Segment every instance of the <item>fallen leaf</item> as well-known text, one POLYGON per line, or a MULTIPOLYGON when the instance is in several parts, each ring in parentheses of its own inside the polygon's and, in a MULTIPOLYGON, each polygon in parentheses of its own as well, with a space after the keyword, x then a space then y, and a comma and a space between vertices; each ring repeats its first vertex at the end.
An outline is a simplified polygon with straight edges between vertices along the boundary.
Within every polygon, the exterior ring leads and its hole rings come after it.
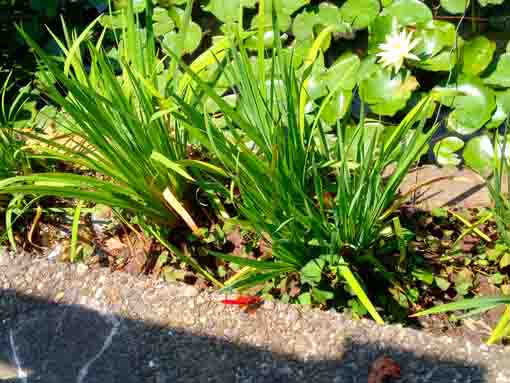
POLYGON ((244 246, 245 244, 243 240, 239 226, 235 226, 237 227, 225 237, 234 246, 234 250, 232 252, 233 255, 238 256, 243 256, 244 254, 244 246))
POLYGON ((105 241, 104 246, 107 251, 111 253, 115 251, 118 251, 128 247, 127 246, 127 245, 122 242, 118 237, 112 237, 105 241))
POLYGON ((367 383, 384 383, 386 378, 400 378, 400 366, 392 359, 386 356, 381 356, 375 360, 372 364, 369 374, 367 383))

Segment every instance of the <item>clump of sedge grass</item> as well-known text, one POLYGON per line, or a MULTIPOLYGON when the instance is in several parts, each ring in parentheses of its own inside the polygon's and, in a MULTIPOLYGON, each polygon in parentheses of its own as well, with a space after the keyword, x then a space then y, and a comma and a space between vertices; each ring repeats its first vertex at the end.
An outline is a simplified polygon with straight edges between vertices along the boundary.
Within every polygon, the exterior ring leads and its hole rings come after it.
POLYGON ((11 193, 20 192, 41 195, 51 195, 90 201, 124 209, 146 220, 172 227, 180 217, 172 203, 179 207, 191 177, 186 171, 187 147, 186 133, 178 130, 167 114, 161 114, 161 100, 165 98, 157 92, 157 77, 163 67, 156 55, 156 41, 152 29, 152 2, 146 1, 146 28, 142 29, 139 22, 140 15, 135 15, 132 1, 128 1, 128 8, 123 13, 124 25, 121 31, 122 48, 120 56, 121 75, 115 73, 114 66, 101 46, 104 32, 94 46, 89 38, 92 30, 97 23, 97 19, 79 36, 68 31, 64 23, 65 42, 57 41, 65 55, 65 60, 48 56, 21 28, 20 33, 35 52, 43 69, 42 76, 49 99, 61 109, 63 124, 58 128, 74 137, 75 145, 67 145, 40 135, 26 134, 45 145, 34 145, 39 157, 54 158, 71 163, 80 168, 98 174, 102 178, 66 173, 42 173, 11 178, 3 181, 0 186, 0 193, 11 193), (175 197, 170 204, 163 195, 165 191, 175 197), (90 68, 86 66, 85 57, 90 60, 90 68))
MULTIPOLYGON (((272 248, 272 259, 252 260, 226 255, 217 255, 246 267, 243 271, 227 282, 227 287, 243 289, 272 279, 282 278, 290 273, 300 273, 302 280, 320 283, 325 265, 351 288, 375 320, 383 322, 362 286, 362 276, 356 274, 356 265, 381 239, 398 196, 398 187, 411 166, 416 162, 434 131, 435 127, 424 133, 425 117, 423 112, 432 101, 429 97, 422 99, 394 129, 375 133, 367 131, 363 113, 357 125, 350 124, 347 118, 336 123, 336 143, 329 145, 319 113, 309 118, 304 116, 304 84, 313 64, 313 59, 300 78, 292 63, 292 54, 282 48, 277 38, 274 43, 269 77, 261 82, 263 71, 256 71, 240 38, 236 48, 229 51, 229 58, 233 63, 233 69, 226 73, 235 85, 233 90, 238 96, 238 103, 234 108, 218 95, 211 84, 205 82, 186 66, 182 66, 198 85, 197 94, 204 94, 218 105, 226 121, 226 129, 217 128, 208 113, 193 101, 187 101, 174 94, 182 110, 174 115, 186 126, 192 136, 214 153, 233 181, 230 187, 224 187, 223 180, 218 180, 218 188, 235 201, 235 205, 260 235, 269 237, 272 248), (394 164, 394 171, 386 179, 384 174, 390 164, 394 164), (239 189, 239 198, 235 198, 233 192, 239 189)), ((369 256, 368 260, 376 267, 381 266, 376 258, 369 256)), ((276 29, 273 36, 280 36, 276 29)))

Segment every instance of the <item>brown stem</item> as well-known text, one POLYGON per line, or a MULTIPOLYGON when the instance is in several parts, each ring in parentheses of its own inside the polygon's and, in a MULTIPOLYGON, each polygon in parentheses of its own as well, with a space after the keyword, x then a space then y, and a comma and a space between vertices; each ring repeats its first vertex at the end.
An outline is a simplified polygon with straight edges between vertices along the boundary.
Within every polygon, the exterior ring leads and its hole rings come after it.
POLYGON ((486 23, 488 22, 488 18, 477 17, 473 17, 465 16, 466 17, 458 16, 435 16, 432 18, 440 20, 458 20, 462 19, 467 20, 476 21, 484 23, 486 23))

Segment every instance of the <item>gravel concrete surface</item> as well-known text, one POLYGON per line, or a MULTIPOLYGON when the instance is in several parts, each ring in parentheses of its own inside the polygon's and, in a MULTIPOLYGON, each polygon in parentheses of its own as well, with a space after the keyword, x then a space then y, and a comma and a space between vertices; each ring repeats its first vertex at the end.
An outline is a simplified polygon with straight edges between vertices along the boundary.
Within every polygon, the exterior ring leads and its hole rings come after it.
POLYGON ((110 383, 151 382, 290 382, 367 383, 369 370, 374 360, 383 355, 393 358, 401 367, 401 378, 390 382, 510 383, 510 355, 508 349, 472 343, 460 338, 435 337, 422 332, 397 326, 379 326, 368 320, 354 321, 338 313, 299 309, 295 306, 266 302, 252 314, 220 303, 224 296, 211 292, 200 292, 190 285, 170 284, 152 278, 134 277, 121 272, 113 273, 105 269, 93 270, 82 264, 73 265, 22 256, 1 255, 0 260, 0 382, 110 383))

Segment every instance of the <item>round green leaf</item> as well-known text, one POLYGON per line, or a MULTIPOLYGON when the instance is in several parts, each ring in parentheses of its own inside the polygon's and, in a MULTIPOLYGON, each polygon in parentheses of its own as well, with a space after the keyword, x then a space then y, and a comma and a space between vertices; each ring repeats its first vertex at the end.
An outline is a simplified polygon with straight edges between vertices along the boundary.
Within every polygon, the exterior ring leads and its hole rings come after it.
POLYGON ((319 77, 311 76, 310 76, 306 84, 306 90, 310 99, 315 100, 326 95, 327 91, 325 85, 320 79, 319 77))
POLYGON ((390 71, 379 67, 369 76, 360 82, 360 95, 363 100, 369 104, 373 112, 382 115, 392 116, 405 107, 414 90, 418 88, 419 85, 416 79, 408 71, 404 73, 402 71, 394 76, 390 71))
POLYGON ((363 100, 369 104, 373 112, 382 115, 392 116, 405 107, 414 90, 418 88, 419 85, 415 77, 408 72, 406 73, 399 72, 398 74, 394 75, 388 70, 380 68, 367 78, 360 82, 360 95, 363 100))
POLYGON ((450 88, 455 89, 464 95, 452 97, 444 97, 440 100, 443 104, 454 109, 448 116, 447 126, 451 130, 463 135, 468 135, 473 133, 480 129, 485 123, 489 121, 496 106, 495 96, 493 92, 488 88, 477 78, 465 75, 461 75, 458 79, 456 84, 451 85, 450 88))
POLYGON ((382 15, 386 15, 394 17, 397 19, 399 24, 403 25, 407 25, 423 23, 427 23, 433 19, 432 13, 428 6, 419 0, 396 0, 389 6, 383 10, 382 15))
POLYGON ((220 20, 224 23, 229 23, 236 22, 239 17, 239 10, 242 1, 242 6, 248 8, 254 8, 257 0, 227 0, 229 1, 221 0, 210 0, 208 5, 204 7, 205 10, 212 13, 220 20))
POLYGON ((202 31, 199 25, 194 22, 191 22, 188 27, 185 38, 184 40, 181 32, 172 31, 164 35, 163 40, 163 45, 164 49, 169 50, 175 53, 179 52, 179 48, 181 48, 181 54, 187 54, 193 52, 200 44, 202 36, 202 31))
MULTIPOLYGON (((470 167, 474 170, 485 176, 491 173, 494 165, 494 161, 503 157, 502 148, 503 145, 501 141, 499 150, 495 150, 495 145, 487 135, 482 135, 480 136, 476 136, 467 143, 463 154, 466 165, 470 167)), ((510 137, 507 137, 505 148, 505 158, 510 158, 510 137)))
POLYGON ((156 36, 161 36, 166 34, 170 32, 176 28, 175 24, 173 20, 166 9, 159 7, 154 9, 153 21, 154 19, 153 29, 156 36))
POLYGON ((471 40, 465 42, 463 50, 463 72, 473 75, 477 75, 487 68, 492 60, 496 47, 495 42, 489 40, 484 36, 479 36, 471 40))
POLYGON ((380 10, 379 0, 347 0, 340 9, 340 17, 346 22, 352 25, 352 29, 359 30, 368 27, 378 14, 380 10))
POLYGON ((464 144, 463 140, 457 137, 447 137, 437 142, 434 146, 434 152, 436 159, 437 163, 444 166, 457 166, 461 160, 455 152, 463 148, 464 144))
MULTIPOLYGON (((310 3, 310 0, 266 0, 266 6, 265 8, 268 16, 272 16, 272 6, 276 11, 278 16, 284 15, 289 16, 304 6, 310 3)), ((269 21, 271 18, 269 17, 269 21)))
POLYGON ((482 135, 472 138, 466 145, 463 155, 466 165, 478 172, 482 174, 489 174, 494 156, 494 151, 493 144, 487 135, 482 135))
POLYGON ((351 28, 350 23, 343 19, 339 9, 335 5, 328 3, 321 3, 319 6, 319 11, 317 15, 317 23, 321 25, 327 26, 331 26, 335 27, 335 32, 348 32, 351 28))
POLYGON ((495 92, 496 98, 496 109, 490 121, 486 125, 488 129, 496 129, 503 124, 510 114, 510 89, 508 90, 499 92, 495 92))
POLYGON ((414 62, 413 65, 424 70, 436 72, 440 72, 442 71, 449 72, 454 69, 457 61, 457 55, 454 50, 446 49, 441 52, 433 57, 422 61, 414 62))
POLYGON ((296 39, 299 40, 314 39, 314 34, 313 30, 314 26, 318 23, 318 19, 317 14, 310 12, 302 12, 294 18, 292 29, 292 31, 296 39))
POLYGON ((123 28, 124 24, 124 19, 121 13, 119 12, 114 12, 114 13, 102 16, 99 21, 102 26, 106 28, 117 29, 123 28))
POLYGON ((352 100, 352 91, 338 91, 325 106, 321 114, 320 118, 328 124, 332 125, 336 123, 336 121, 344 117, 348 110, 352 100))
POLYGON ((339 85, 342 90, 352 90, 356 84, 357 73, 360 67, 360 61, 359 57, 351 52, 348 52, 339 57, 331 67, 329 67, 322 77, 322 81, 327 85, 330 90, 335 90, 339 85))
POLYGON ((501 87, 510 87, 510 53, 505 53, 500 56, 496 67, 495 71, 491 73, 488 77, 484 79, 484 83, 489 85, 501 87))
MULTIPOLYGON (((292 22, 291 15, 299 9, 306 5, 310 3, 310 0, 265 0, 265 23, 267 29, 272 29, 272 11, 274 7, 278 20, 279 26, 281 31, 285 31, 288 30, 292 22)), ((252 18, 251 26, 255 29, 258 25, 258 14, 252 18)), ((223 4, 224 0, 217 0, 223 4)), ((253 0, 249 0, 250 2, 253 0)))
POLYGON ((503 4, 504 0, 478 0, 479 4, 483 6, 484 7, 488 5, 498 5, 503 4))
POLYGON ((397 19, 390 16, 378 16, 372 23, 369 27, 369 36, 368 47, 369 53, 376 53, 379 49, 379 45, 386 41, 387 36, 398 29, 398 24, 397 19))
POLYGON ((425 24, 418 25, 414 36, 419 42, 415 48, 413 53, 420 55, 424 55, 429 58, 437 54, 444 49, 453 47, 455 44, 457 36, 455 26, 451 23, 438 20, 433 20, 425 24))
POLYGON ((461 14, 465 12, 470 3, 470 0, 441 0, 440 3, 442 8, 448 12, 452 14, 461 14))
MULTIPOLYGON (((144 10, 145 8, 145 0, 132 0, 133 2, 133 8, 135 12, 140 12, 144 10)), ((123 8, 127 8, 129 0, 113 0, 113 9, 117 10, 123 8)))

